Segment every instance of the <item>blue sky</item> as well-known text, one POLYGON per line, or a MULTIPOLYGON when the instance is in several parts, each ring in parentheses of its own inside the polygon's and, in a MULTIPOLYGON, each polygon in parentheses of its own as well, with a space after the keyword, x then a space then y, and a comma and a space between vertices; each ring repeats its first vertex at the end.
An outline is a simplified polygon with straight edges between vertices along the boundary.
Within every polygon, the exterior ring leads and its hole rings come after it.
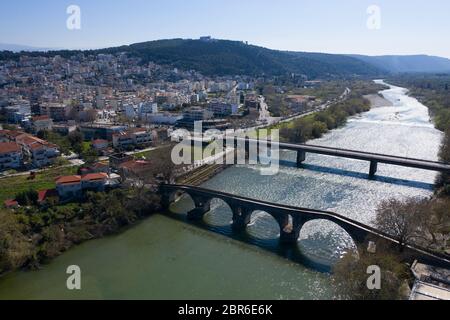
POLYGON ((250 41, 249 43, 276 49, 335 53, 388 54, 429 54, 450 57, 450 1, 446 0, 242 0, 75 0, 63 0, 1 0, 0 5, 0 43, 8 43, 44 47, 71 48, 98 48, 166 38, 197 38, 203 35, 210 35, 216 38, 250 41), (81 30, 67 30, 66 25, 67 15, 66 8, 72 4, 78 5, 81 10, 81 30), (371 30, 367 28, 367 8, 371 5, 378 5, 381 10, 381 30, 371 30))

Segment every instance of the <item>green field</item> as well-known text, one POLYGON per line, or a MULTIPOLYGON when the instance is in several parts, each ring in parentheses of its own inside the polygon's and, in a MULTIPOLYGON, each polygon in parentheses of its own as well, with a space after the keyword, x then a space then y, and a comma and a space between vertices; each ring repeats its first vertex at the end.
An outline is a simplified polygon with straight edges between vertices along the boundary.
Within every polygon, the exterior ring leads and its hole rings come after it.
POLYGON ((34 180, 28 180, 29 176, 28 175, 2 178, 0 180, 0 200, 1 204, 8 199, 12 199, 19 193, 23 191, 29 190, 30 188, 37 191, 45 189, 50 189, 55 188, 55 178, 63 175, 67 175, 76 174, 78 169, 77 167, 68 167, 64 168, 54 168, 46 170, 42 172, 36 173, 36 176, 34 180))

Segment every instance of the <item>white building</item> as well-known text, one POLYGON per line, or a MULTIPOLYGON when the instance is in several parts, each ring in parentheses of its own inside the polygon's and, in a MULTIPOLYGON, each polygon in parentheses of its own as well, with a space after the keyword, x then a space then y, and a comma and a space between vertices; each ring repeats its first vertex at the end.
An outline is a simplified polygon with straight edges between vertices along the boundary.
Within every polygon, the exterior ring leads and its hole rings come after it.
POLYGON ((233 114, 237 114, 238 112, 238 108, 239 108, 237 104, 228 103, 223 101, 216 100, 212 100, 208 105, 208 110, 210 111, 217 117, 229 116, 233 114))
POLYGON ((51 130, 53 126, 53 121, 49 116, 45 115, 43 116, 36 116, 32 118, 32 125, 34 132, 38 132, 44 130, 51 130))
POLYGON ((22 134, 16 138, 16 142, 21 146, 23 151, 28 158, 30 158, 34 167, 41 167, 53 164, 56 159, 60 154, 57 146, 46 141, 30 135, 26 134, 22 134))
POLYGON ((158 104, 156 103, 152 103, 148 102, 146 103, 141 103, 139 108, 139 112, 141 116, 147 114, 154 113, 158 113, 158 104))
POLYGON ((190 121, 192 122, 206 120, 213 119, 214 115, 211 111, 203 109, 202 108, 197 106, 194 106, 185 111, 183 117, 184 117, 184 121, 190 121))
POLYGON ((167 113, 154 113, 147 116, 147 120, 151 123, 158 124, 162 124, 175 125, 177 121, 178 121, 184 118, 181 114, 177 114, 171 113, 165 112, 167 113))
POLYGON ((16 169, 22 167, 22 152, 21 148, 17 143, 13 142, 2 142, 0 145, 0 170, 11 169, 16 169))
POLYGON ((146 130, 145 129, 139 130, 140 129, 133 131, 134 139, 134 144, 140 147, 150 146, 152 142, 152 134, 146 130))
POLYGON ((128 104, 124 106, 125 112, 126 117, 129 119, 134 119, 136 116, 137 115, 136 108, 135 106, 131 104, 128 104))
POLYGON ((113 144, 114 148, 123 149, 130 149, 135 146, 139 147, 143 147, 150 146, 152 142, 152 133, 147 131, 146 129, 136 129, 132 130, 124 131, 113 135, 113 144))
POLYGON ((134 140, 134 136, 131 132, 127 132, 123 131, 124 132, 117 133, 112 135, 113 140, 113 144, 114 148, 118 148, 123 149, 131 148, 135 144, 134 140))

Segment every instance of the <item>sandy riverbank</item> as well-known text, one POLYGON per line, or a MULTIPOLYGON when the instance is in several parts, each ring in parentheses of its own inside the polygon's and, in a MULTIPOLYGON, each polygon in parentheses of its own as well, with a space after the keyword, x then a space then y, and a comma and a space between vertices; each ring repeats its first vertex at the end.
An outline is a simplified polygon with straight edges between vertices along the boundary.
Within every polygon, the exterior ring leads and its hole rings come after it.
POLYGON ((363 97, 370 101, 372 109, 373 108, 390 106, 393 106, 392 102, 391 102, 380 95, 378 94, 369 94, 371 95, 366 95, 363 97))

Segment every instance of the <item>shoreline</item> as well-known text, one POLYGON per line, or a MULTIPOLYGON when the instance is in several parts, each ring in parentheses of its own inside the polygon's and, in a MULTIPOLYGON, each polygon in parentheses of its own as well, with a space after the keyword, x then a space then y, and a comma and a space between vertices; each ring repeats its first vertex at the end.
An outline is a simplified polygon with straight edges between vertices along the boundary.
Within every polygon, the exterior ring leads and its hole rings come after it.
POLYGON ((363 96, 363 98, 367 99, 371 104, 371 108, 388 107, 392 107, 393 105, 393 103, 385 98, 379 93, 377 94, 371 94, 363 96))

